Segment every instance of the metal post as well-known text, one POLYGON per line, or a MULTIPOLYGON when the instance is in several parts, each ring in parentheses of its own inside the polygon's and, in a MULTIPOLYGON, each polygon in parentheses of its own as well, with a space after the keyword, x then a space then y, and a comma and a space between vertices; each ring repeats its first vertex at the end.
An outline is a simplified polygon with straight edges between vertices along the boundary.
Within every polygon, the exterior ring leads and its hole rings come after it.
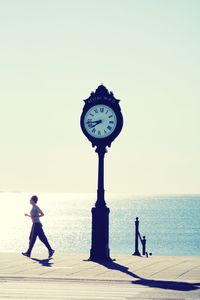
POLYGON ((143 236, 142 243, 142 255, 145 255, 146 253, 146 240, 145 236, 143 236))
POLYGON ((97 200, 95 205, 96 207, 101 206, 105 207, 106 205, 105 199, 104 180, 104 157, 106 152, 107 152, 105 147, 97 147, 96 151, 98 154, 98 183, 97 196, 97 200))
POLYGON ((138 217, 136 217, 135 226, 135 251, 132 255, 138 256, 142 256, 141 255, 139 251, 139 246, 138 248, 139 244, 138 242, 139 240, 139 221, 138 217))
POLYGON ((96 151, 98 154, 98 181, 97 200, 94 208, 92 208, 92 244, 90 252, 90 260, 94 261, 107 260, 111 260, 110 256, 109 241, 109 213, 110 211, 106 204, 104 197, 104 156, 106 152, 106 148, 103 146, 101 147, 97 147, 96 151))

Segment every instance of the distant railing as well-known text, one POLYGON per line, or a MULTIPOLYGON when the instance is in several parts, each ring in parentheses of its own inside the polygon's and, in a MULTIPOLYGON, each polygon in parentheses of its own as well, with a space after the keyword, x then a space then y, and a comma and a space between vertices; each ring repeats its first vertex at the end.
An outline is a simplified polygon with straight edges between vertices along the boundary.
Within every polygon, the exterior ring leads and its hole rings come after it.
MULTIPOLYGON (((146 238, 145 236, 141 237, 139 230, 139 219, 140 218, 136 217, 135 226, 135 252, 131 255, 140 256, 141 256, 139 249, 139 240, 140 240, 142 247, 142 255, 146 255, 147 258, 148 256, 148 252, 146 250, 146 238)), ((152 255, 151 252, 150 255, 152 255)))

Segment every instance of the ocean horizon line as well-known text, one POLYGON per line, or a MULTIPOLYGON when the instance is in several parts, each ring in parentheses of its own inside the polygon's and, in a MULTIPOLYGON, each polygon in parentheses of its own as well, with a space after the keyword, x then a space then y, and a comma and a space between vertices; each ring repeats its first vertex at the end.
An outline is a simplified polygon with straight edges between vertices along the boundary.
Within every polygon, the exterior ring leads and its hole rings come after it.
MULTIPOLYGON (((123 192, 108 192, 105 190, 106 195, 110 195, 117 196, 115 195, 132 196, 200 196, 200 192, 188 193, 183 193, 179 192, 173 193, 145 193, 139 192, 135 193, 123 192)), ((8 191, 0 190, 0 193, 5 194, 69 194, 75 194, 79 195, 84 194, 93 195, 97 195, 97 192, 88 192, 82 191, 84 192, 68 191, 70 192, 66 191, 62 192, 63 191, 18 191, 8 191)))

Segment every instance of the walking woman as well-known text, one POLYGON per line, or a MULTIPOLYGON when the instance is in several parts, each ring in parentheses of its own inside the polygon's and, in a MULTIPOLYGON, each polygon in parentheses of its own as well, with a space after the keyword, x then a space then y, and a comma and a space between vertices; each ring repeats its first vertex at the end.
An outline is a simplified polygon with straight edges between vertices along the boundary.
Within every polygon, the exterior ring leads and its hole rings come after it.
POLYGON ((30 200, 30 204, 32 205, 32 208, 30 212, 30 216, 29 214, 25 214, 25 216, 27 216, 31 218, 33 225, 32 223, 32 228, 30 233, 29 242, 29 247, 27 251, 26 252, 22 252, 23 255, 29 257, 31 256, 31 252, 35 243, 37 236, 39 237, 39 238, 44 244, 47 248, 48 249, 49 257, 50 258, 52 257, 55 251, 55 250, 52 249, 44 232, 42 227, 42 223, 40 222, 40 218, 44 216, 44 214, 38 206, 36 205, 38 201, 38 197, 35 195, 33 196, 32 196, 30 200))

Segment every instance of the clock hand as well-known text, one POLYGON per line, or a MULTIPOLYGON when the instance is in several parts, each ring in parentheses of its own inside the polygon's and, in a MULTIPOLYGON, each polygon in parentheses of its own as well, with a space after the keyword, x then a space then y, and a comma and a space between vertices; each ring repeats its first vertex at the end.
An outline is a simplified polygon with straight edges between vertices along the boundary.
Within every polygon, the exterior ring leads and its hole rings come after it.
POLYGON ((99 124, 100 123, 102 123, 102 120, 100 120, 92 122, 95 123, 93 122, 97 123, 90 127, 91 128, 92 128, 99 124))
POLYGON ((89 121, 85 122, 88 124, 93 123, 98 123, 100 120, 96 121, 89 121))
POLYGON ((91 127, 89 128, 91 128, 102 122, 102 120, 99 120, 95 121, 88 121, 87 124, 89 124, 96 123, 91 127))

